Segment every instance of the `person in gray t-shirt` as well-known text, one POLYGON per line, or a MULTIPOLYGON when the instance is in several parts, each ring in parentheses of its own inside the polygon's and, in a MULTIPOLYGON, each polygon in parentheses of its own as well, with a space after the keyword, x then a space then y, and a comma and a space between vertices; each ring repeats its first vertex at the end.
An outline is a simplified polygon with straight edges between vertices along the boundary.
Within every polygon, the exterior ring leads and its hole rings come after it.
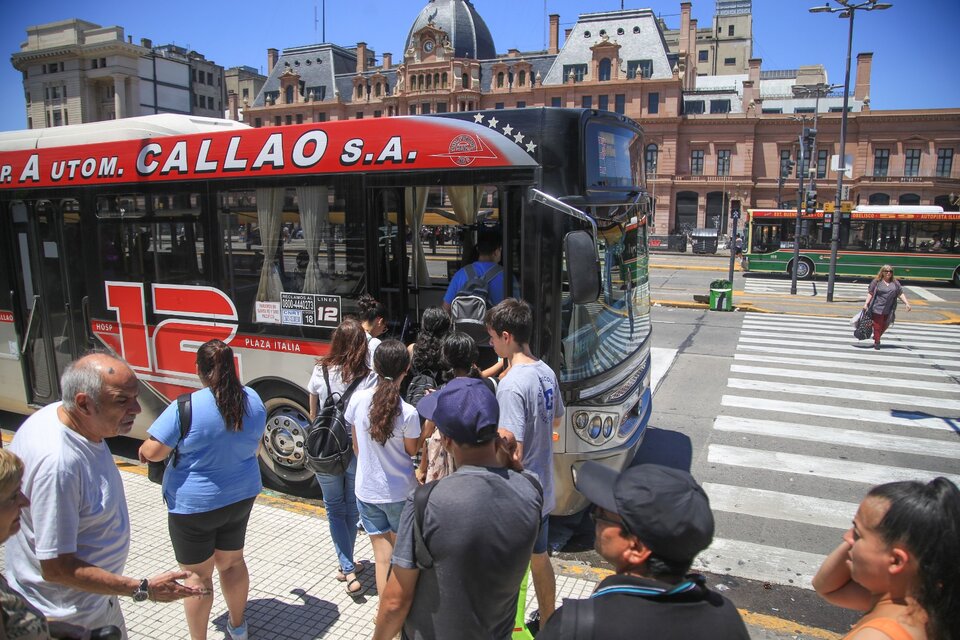
POLYGON ((500 408, 500 430, 503 437, 516 439, 515 459, 523 468, 537 475, 544 488, 544 502, 541 529, 531 560, 531 570, 538 602, 541 623, 545 624, 555 609, 555 576, 547 554, 548 530, 548 516, 555 506, 553 483, 553 431, 559 427, 564 411, 564 405, 555 373, 544 363, 532 355, 529 344, 532 328, 532 310, 526 302, 511 298, 496 305, 489 311, 485 320, 492 345, 498 356, 510 359, 510 368, 497 389, 497 398, 500 408))
POLYGON ((539 529, 542 497, 537 481, 505 467, 510 455, 501 449, 497 436, 498 408, 494 395, 481 379, 455 378, 438 392, 425 396, 417 406, 422 416, 435 422, 444 446, 457 461, 458 471, 433 483, 423 514, 421 533, 433 565, 423 569, 426 558, 417 556, 415 494, 432 486, 419 487, 408 499, 401 516, 390 576, 382 595, 374 638, 388 640, 402 629, 405 637, 415 640, 446 639, 508 640, 513 633, 519 590, 539 529))

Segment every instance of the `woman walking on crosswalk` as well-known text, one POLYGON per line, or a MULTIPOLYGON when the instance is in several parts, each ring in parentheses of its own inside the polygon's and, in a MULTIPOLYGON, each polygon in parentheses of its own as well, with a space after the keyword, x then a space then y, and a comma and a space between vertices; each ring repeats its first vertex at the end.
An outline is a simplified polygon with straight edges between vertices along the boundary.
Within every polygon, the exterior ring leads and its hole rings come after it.
POLYGON ((893 269, 891 265, 884 265, 870 284, 868 294, 863 308, 871 313, 874 327, 874 348, 879 350, 881 337, 886 330, 894 322, 897 299, 902 300, 909 312, 912 308, 906 297, 902 286, 894 276, 893 269))

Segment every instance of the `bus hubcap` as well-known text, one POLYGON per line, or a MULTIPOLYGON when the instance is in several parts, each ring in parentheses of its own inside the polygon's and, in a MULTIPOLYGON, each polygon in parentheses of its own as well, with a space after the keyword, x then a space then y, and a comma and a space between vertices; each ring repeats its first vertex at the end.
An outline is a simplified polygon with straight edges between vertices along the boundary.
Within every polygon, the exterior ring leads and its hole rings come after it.
POLYGON ((302 469, 304 462, 304 450, 306 431, 306 417, 289 407, 285 407, 273 411, 268 418, 265 432, 263 438, 263 443, 271 459, 286 467, 298 469, 302 469))

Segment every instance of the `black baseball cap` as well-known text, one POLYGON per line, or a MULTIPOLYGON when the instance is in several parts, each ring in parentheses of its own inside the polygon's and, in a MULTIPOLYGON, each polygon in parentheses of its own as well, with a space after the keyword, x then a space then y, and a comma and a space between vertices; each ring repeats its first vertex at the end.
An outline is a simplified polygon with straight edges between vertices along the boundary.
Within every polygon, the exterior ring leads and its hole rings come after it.
POLYGON ((461 444, 482 444, 496 438, 499 419, 499 406, 495 396, 483 380, 475 378, 459 377, 452 380, 439 390, 423 397, 416 406, 421 417, 435 422, 440 433, 461 444))
POLYGON ((688 472, 654 464, 643 464, 631 467, 619 473, 596 462, 586 461, 574 471, 575 487, 594 504, 620 517, 629 533, 636 535, 656 556, 678 562, 690 562, 713 542, 714 520, 707 495, 688 472))

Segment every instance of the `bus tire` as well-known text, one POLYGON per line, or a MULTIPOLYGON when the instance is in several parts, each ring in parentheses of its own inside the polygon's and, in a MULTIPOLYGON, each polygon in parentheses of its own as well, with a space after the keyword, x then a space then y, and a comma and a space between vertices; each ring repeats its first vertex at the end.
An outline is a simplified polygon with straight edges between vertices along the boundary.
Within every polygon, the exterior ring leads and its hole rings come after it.
POLYGON ((952 282, 955 287, 960 287, 960 267, 958 267, 955 271, 954 273, 952 282))
MULTIPOLYGON (((799 261, 799 265, 797 269, 797 279, 804 280, 811 279, 814 274, 814 268, 812 262, 805 258, 801 258, 799 261)), ((787 272, 792 275, 794 262, 791 261, 787 272)))
POLYGON ((308 395, 292 385, 278 381, 267 381, 255 387, 265 405, 267 421, 259 453, 259 465, 263 482, 266 487, 300 497, 320 497, 320 490, 313 473, 304 467, 303 445, 309 423, 308 395))

